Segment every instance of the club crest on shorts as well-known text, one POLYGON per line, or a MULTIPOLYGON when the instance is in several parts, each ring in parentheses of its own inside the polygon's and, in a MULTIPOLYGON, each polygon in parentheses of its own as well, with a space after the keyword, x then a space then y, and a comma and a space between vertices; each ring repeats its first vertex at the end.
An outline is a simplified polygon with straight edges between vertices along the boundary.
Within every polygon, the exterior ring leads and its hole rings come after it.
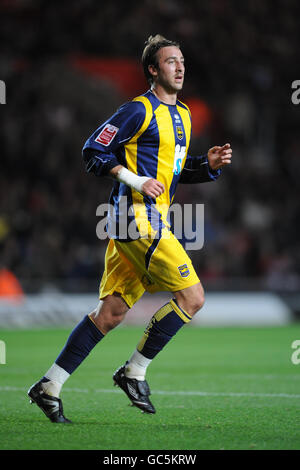
POLYGON ((183 128, 180 126, 176 126, 176 133, 179 140, 182 140, 183 138, 183 128))
POLYGON ((189 269, 188 268, 187 264, 183 264, 183 265, 178 266, 178 269, 180 273, 181 277, 188 277, 190 273, 189 269))
POLYGON ((119 129, 119 128, 116 127, 110 124, 106 124, 96 138, 95 141, 105 146, 106 146, 110 145, 113 140, 119 129))

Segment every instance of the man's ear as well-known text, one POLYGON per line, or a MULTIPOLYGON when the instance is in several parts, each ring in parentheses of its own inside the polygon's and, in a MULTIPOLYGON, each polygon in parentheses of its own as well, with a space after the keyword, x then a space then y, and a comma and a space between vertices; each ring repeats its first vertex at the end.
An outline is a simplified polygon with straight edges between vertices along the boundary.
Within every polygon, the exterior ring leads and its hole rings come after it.
POLYGON ((149 65, 148 68, 148 70, 153 77, 154 78, 156 78, 158 74, 157 68, 153 65, 149 65))

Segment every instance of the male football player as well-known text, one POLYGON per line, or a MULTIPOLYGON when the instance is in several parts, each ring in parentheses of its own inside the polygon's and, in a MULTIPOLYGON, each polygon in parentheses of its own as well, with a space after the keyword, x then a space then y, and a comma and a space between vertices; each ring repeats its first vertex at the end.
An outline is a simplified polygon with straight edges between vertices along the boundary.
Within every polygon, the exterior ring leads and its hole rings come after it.
POLYGON ((148 413, 155 413, 155 409, 149 398, 150 390, 145 377, 147 368, 153 359, 166 345, 181 327, 192 320, 193 315, 200 310, 204 302, 204 291, 190 259, 183 247, 170 230, 167 218, 167 212, 174 196, 177 184, 211 181, 217 179, 223 166, 230 164, 232 151, 229 144, 211 148, 205 156, 191 157, 188 153, 191 134, 191 117, 188 107, 176 98, 183 86, 185 69, 183 53, 177 43, 157 35, 148 39, 142 55, 142 64, 151 88, 146 93, 121 106, 116 113, 96 130, 84 145, 83 155, 87 170, 100 177, 109 175, 115 180, 110 200, 114 210, 109 214, 108 229, 110 236, 105 258, 105 268, 100 285, 100 301, 96 309, 82 320, 71 333, 63 349, 44 377, 29 389, 28 394, 52 422, 70 422, 63 414, 62 402, 59 396, 63 384, 97 344, 114 328, 122 322, 127 311, 140 299, 144 292, 170 291, 173 297, 154 314, 131 357, 114 373, 113 380, 128 396, 133 405, 148 413), (128 228, 134 226, 136 236, 131 236, 130 230, 120 235, 125 219, 128 228))

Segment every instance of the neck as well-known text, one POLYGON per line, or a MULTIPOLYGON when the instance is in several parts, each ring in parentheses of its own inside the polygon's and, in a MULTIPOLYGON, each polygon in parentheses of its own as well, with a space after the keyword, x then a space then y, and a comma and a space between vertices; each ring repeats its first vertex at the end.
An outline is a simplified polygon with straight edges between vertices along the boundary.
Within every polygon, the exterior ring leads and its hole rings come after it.
POLYGON ((156 83, 151 86, 151 90, 156 97, 161 101, 166 104, 173 105, 175 105, 177 100, 177 92, 173 91, 169 91, 162 87, 160 85, 156 83))

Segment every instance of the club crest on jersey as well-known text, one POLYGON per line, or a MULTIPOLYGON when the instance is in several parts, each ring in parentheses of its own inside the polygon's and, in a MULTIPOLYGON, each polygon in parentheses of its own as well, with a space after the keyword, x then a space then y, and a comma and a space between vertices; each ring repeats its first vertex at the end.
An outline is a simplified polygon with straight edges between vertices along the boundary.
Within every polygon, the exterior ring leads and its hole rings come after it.
POLYGON ((116 127, 110 124, 106 124, 96 138, 95 141, 105 146, 106 146, 110 145, 113 140, 119 129, 119 128, 116 127))
POLYGON ((183 265, 178 266, 178 269, 180 273, 181 277, 188 277, 190 273, 189 269, 188 268, 187 264, 183 264, 183 265))
POLYGON ((180 126, 176 126, 176 133, 179 140, 182 140, 183 138, 183 128, 180 126))

